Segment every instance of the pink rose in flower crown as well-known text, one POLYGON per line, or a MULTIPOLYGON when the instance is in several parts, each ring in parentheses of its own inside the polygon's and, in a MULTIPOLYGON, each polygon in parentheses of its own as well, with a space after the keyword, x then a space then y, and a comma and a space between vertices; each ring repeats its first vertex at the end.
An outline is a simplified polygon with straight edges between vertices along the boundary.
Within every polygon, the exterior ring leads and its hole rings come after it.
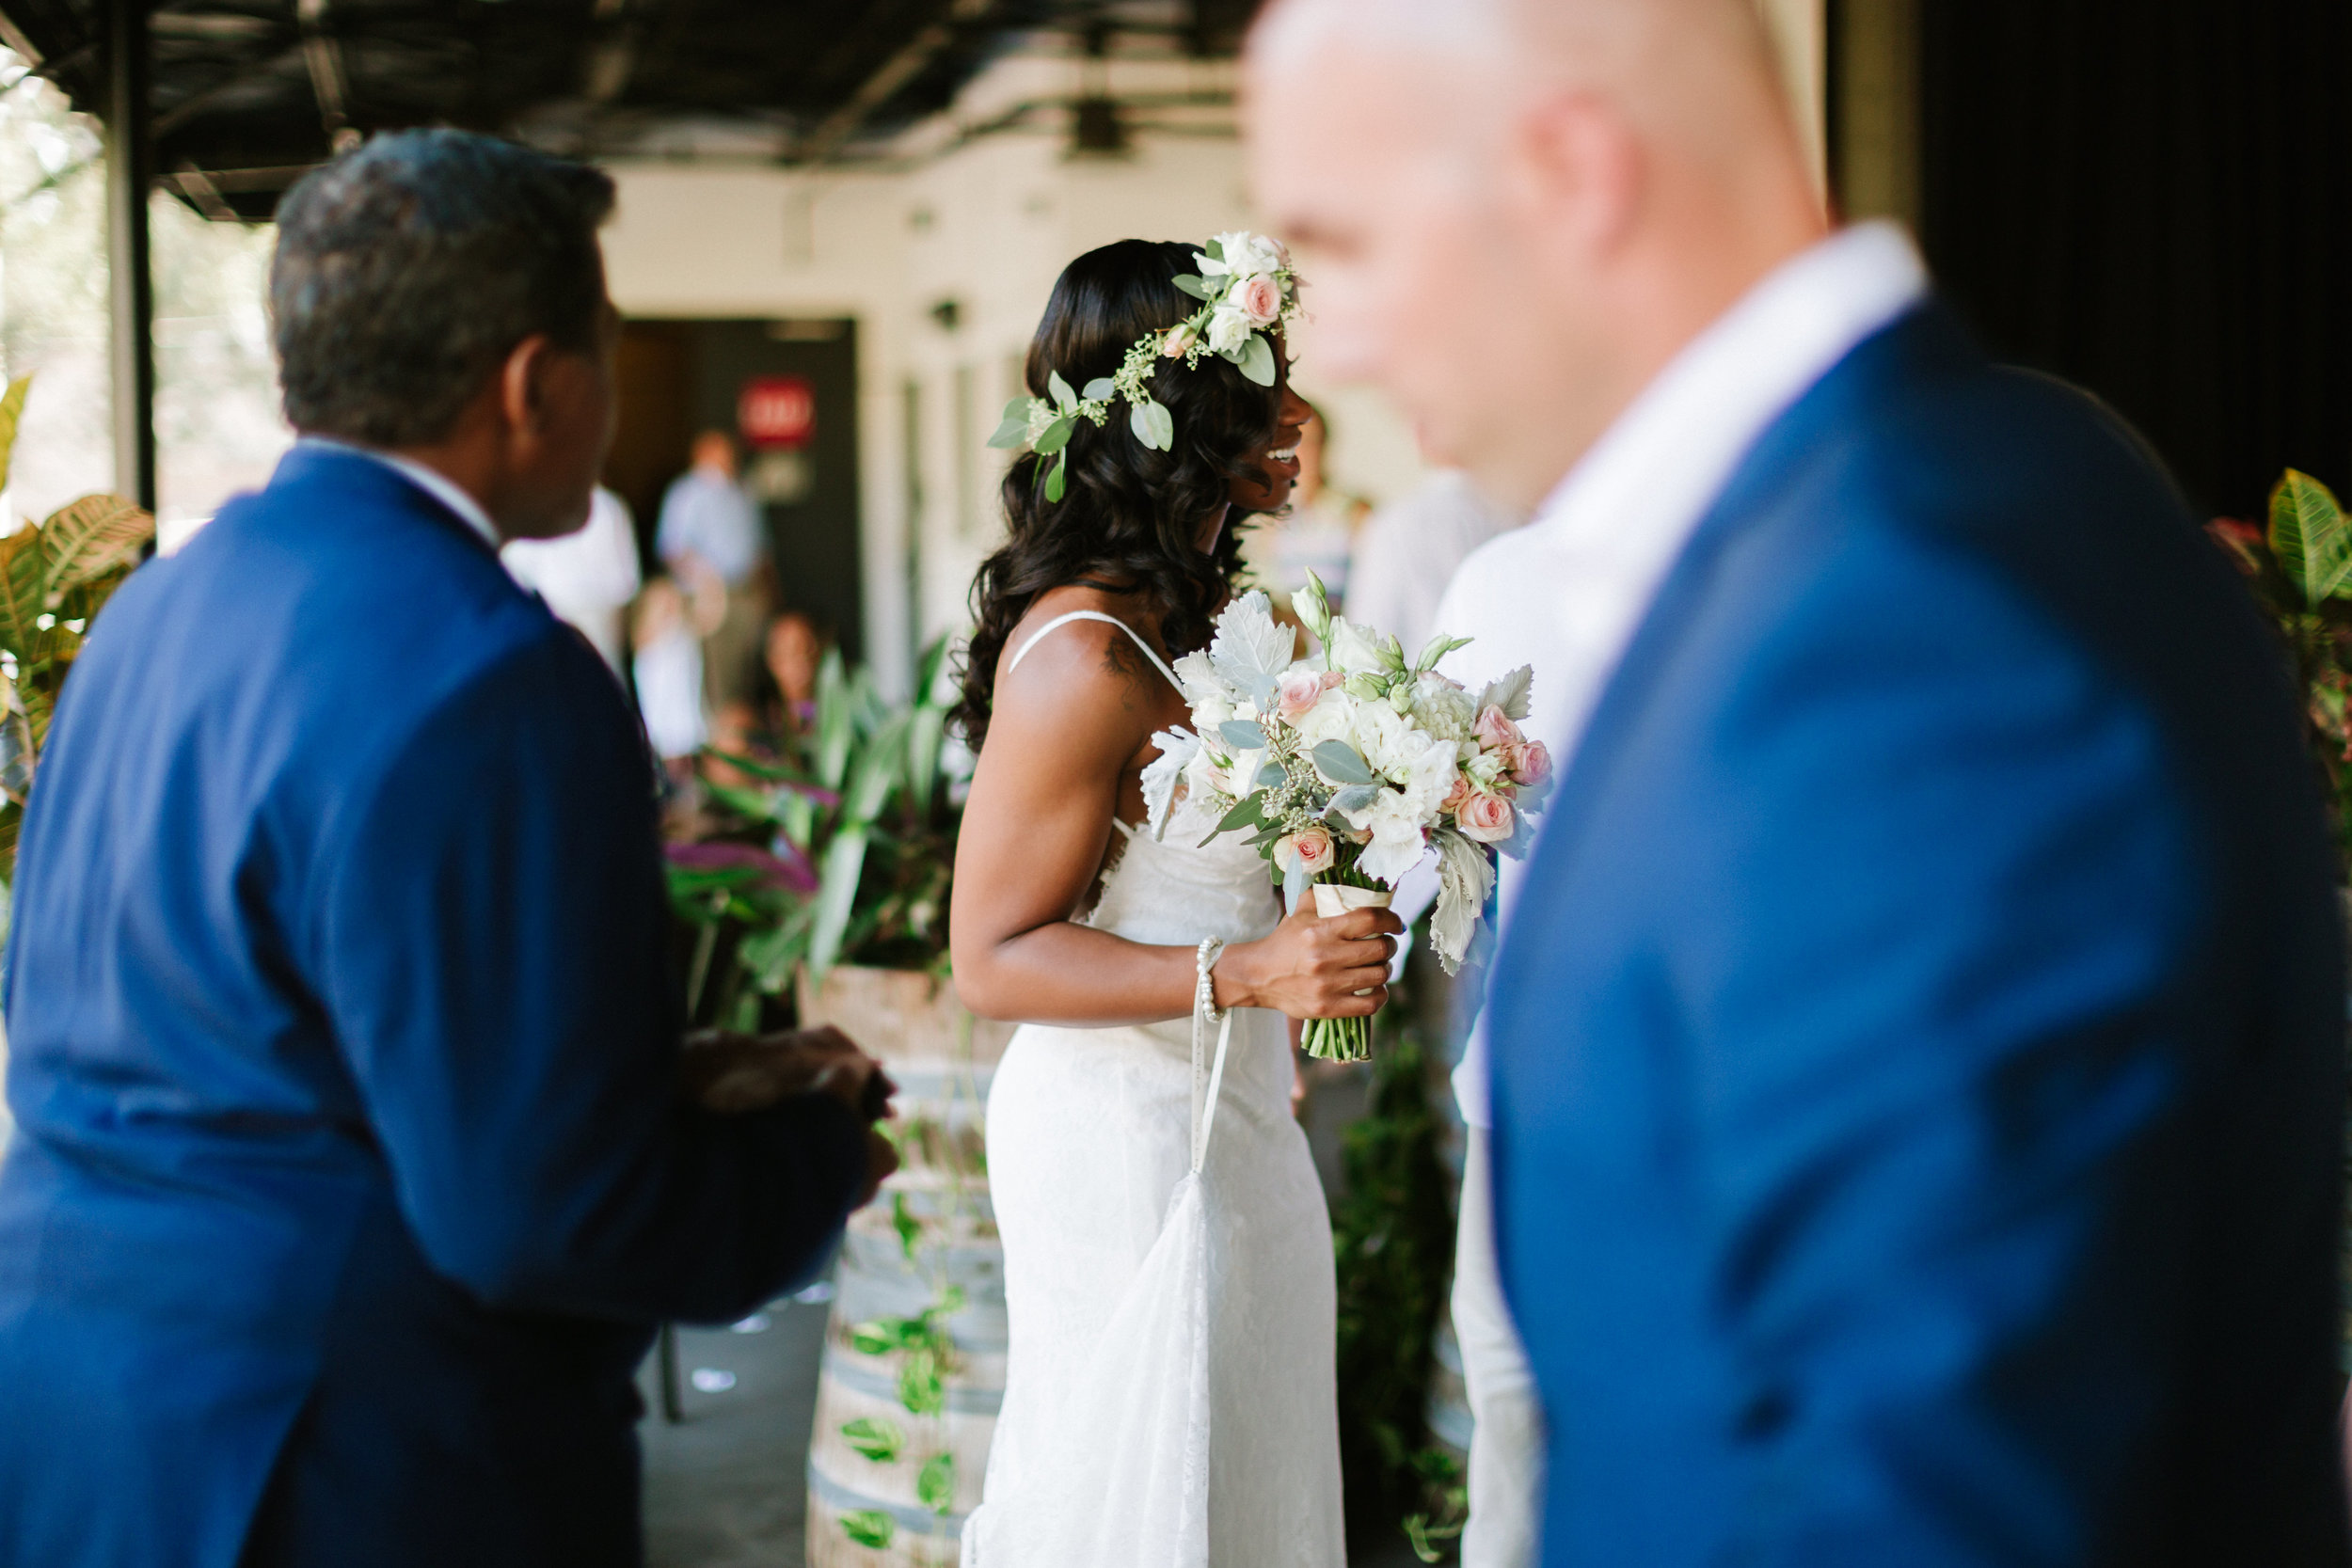
POLYGON ((1311 827, 1279 839, 1275 847, 1275 863, 1286 873, 1295 868, 1311 878, 1331 869, 1336 861, 1336 849, 1331 834, 1322 827, 1311 827))
POLYGON ((1314 708, 1326 688, 1321 673, 1311 671, 1293 671, 1277 679, 1278 711, 1282 719, 1295 722, 1314 708))
POLYGON ((1465 837, 1483 843, 1498 843, 1510 837, 1515 827, 1515 812, 1510 802, 1496 795, 1475 790, 1466 798, 1456 810, 1456 825, 1465 837))
POLYGON ((1488 704, 1479 714, 1474 723, 1474 735, 1484 748, 1490 750, 1513 747, 1521 743, 1524 737, 1520 730, 1502 711, 1499 705, 1488 704))
POLYGON ((1541 741, 1525 741, 1508 755, 1507 764, 1510 775, 1515 783, 1523 786, 1542 785, 1551 777, 1552 764, 1546 747, 1541 741))
POLYGON ((1183 356, 1197 340, 1198 335, 1188 324, 1181 324, 1167 330, 1160 352, 1164 357, 1175 358, 1183 356))
POLYGON ((1261 275, 1249 278, 1238 286, 1230 296, 1231 300, 1255 325, 1263 326, 1273 323, 1281 311, 1281 296, 1279 285, 1273 277, 1261 275))

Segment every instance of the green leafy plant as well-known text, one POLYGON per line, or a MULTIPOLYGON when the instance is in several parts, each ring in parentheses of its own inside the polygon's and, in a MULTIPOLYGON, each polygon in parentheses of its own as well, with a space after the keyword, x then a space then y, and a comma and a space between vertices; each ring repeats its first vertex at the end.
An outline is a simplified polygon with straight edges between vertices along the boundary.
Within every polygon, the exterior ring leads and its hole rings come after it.
MULTIPOLYGON (((154 532, 153 518, 136 505, 113 495, 94 494, 73 501, 38 524, 28 520, 0 540, 0 882, 11 882, 23 810, 36 773, 60 689, 101 608, 143 557, 154 532)), ((27 376, 11 382, 0 396, 0 488, 4 488, 30 380, 27 376)))
POLYGON ((785 996, 802 968, 819 980, 836 963, 847 961, 898 968, 941 968, 946 963, 947 903, 959 816, 942 769, 947 699, 941 680, 948 644, 943 638, 920 660, 914 702, 895 707, 880 699, 866 672, 848 670, 835 651, 820 666, 813 721, 776 759, 710 753, 754 784, 706 785, 721 822, 712 839, 669 847, 669 888, 674 910, 696 933, 688 979, 691 1010, 696 1021, 755 1029, 766 1000, 785 996))
POLYGON ((2214 520, 2207 531, 2234 562, 2286 647, 2297 691, 2303 696, 2307 741, 2323 777, 2344 863, 2352 866, 2352 524, 2328 486, 2308 475, 2289 468, 2271 492, 2265 528, 2230 517, 2214 520))

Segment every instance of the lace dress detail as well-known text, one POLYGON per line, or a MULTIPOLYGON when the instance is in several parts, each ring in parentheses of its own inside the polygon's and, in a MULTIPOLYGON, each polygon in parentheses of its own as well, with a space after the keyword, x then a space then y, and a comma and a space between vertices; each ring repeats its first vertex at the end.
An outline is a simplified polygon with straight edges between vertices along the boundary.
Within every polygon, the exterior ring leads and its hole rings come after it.
MULTIPOLYGON (((1005 1256, 1009 1337, 1007 1388, 979 1506, 963 1534, 965 1568, 1343 1568, 1343 1553, 1334 1378, 1335 1287, 1327 1212, 1303 1134, 1291 1115, 1287 1022, 1276 1011, 1235 1010, 1210 1138, 1198 1174, 1192 1161, 1194 1053, 1192 1020, 1117 1029, 1023 1026, 1008 1048, 988 1101, 988 1166, 1005 1256)), ((1280 913, 1265 863, 1237 836, 1200 844, 1216 821, 1180 800, 1163 839, 1130 830, 1087 923, 1133 942, 1191 948, 1209 936, 1238 943, 1268 934, 1280 913)))

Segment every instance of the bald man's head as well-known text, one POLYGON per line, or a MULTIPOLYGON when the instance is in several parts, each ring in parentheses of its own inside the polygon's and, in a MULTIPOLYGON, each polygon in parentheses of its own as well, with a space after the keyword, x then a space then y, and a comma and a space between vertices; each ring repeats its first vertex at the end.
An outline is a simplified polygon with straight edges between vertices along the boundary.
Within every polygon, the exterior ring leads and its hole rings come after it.
POLYGON ((1269 220, 1305 251, 1325 372, 1381 380, 1414 417, 1434 456, 1469 465, 1510 500, 1534 501, 1677 347, 1780 260, 1819 235, 1822 221, 1764 31, 1749 0, 1277 0, 1252 34, 1247 71, 1253 172, 1269 220))

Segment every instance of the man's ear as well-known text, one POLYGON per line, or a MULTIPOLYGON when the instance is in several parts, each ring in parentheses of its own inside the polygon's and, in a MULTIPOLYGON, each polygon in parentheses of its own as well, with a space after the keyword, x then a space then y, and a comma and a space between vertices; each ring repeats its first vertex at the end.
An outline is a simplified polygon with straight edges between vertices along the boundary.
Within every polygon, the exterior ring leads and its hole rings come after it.
POLYGON ((542 384, 552 352, 550 341, 545 334, 534 334, 516 344, 504 360, 500 378, 500 407, 504 425, 510 433, 535 435, 544 418, 545 395, 542 384))
POLYGON ((1516 171, 1522 199, 1541 211, 1547 224, 1596 253, 1606 253, 1618 245, 1631 226, 1641 198, 1644 152, 1639 137, 1621 108, 1598 93, 1565 89, 1532 103, 1518 122, 1516 171))

